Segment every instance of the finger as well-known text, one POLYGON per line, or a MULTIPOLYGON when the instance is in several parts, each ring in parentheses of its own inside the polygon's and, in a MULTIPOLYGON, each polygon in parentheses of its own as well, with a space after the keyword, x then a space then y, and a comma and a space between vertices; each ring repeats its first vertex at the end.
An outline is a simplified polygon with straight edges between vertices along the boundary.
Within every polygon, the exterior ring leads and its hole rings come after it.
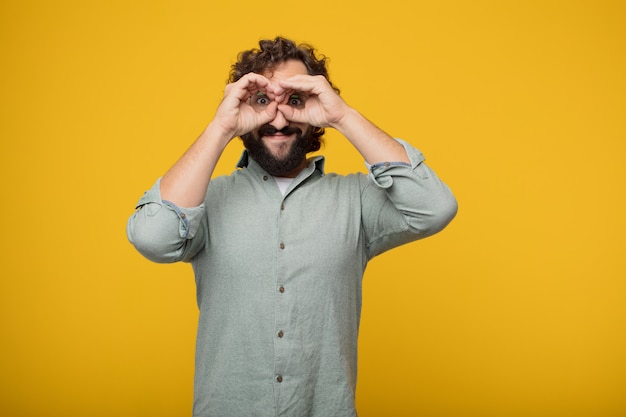
POLYGON ((247 100, 250 96, 255 94, 259 91, 263 90, 269 85, 269 80, 265 77, 259 74, 253 73, 248 73, 241 78, 236 82, 228 85, 225 94, 229 95, 242 101, 247 100))
POLYGON ((288 90, 284 88, 277 83, 271 81, 268 87, 268 91, 272 93, 271 98, 277 102, 282 103, 289 95, 293 93, 293 90, 288 90))
POLYGON ((273 102, 268 105, 261 111, 254 111, 255 115, 253 120, 252 125, 248 125, 248 127, 242 130, 247 130, 244 132, 240 132, 243 134, 257 129, 261 126, 270 122, 276 117, 277 107, 277 103, 273 102))
POLYGON ((240 82, 245 83, 250 85, 252 84, 256 85, 261 88, 265 87, 266 86, 271 83, 270 80, 263 76, 263 75, 251 72, 244 75, 238 82, 240 82))
POLYGON ((298 123, 309 123, 305 116, 304 112, 291 106, 284 104, 279 104, 276 109, 281 112, 287 120, 298 123))
POLYGON ((262 109, 256 109, 253 107, 247 105, 243 106, 236 123, 235 136, 239 136, 243 134, 248 133, 255 130, 274 119, 277 111, 277 103, 274 102, 269 104, 262 109))
POLYGON ((258 123, 262 124, 272 120, 276 117, 277 107, 278 109, 278 103, 274 102, 270 102, 270 103, 266 105, 261 108, 256 108, 253 106, 251 107, 256 115, 255 117, 258 121, 258 123))
POLYGON ((273 101, 265 107, 265 109, 260 113, 261 117, 261 119, 260 117, 261 122, 259 126, 261 125, 269 122, 275 118, 278 108, 278 103, 273 101))
POLYGON ((258 91, 266 95, 270 99, 278 102, 282 101, 285 93, 285 90, 276 83, 269 80, 266 85, 259 87, 258 91))
POLYGON ((279 80, 279 85, 286 90, 298 91, 318 95, 331 86, 323 76, 312 76, 301 74, 289 78, 285 80, 279 80))

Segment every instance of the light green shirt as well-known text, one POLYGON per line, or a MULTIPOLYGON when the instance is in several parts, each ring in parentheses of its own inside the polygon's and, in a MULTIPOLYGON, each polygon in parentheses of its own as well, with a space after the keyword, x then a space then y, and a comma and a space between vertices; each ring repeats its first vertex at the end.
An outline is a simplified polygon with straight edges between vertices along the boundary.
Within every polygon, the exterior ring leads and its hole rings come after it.
POLYGON ((204 202, 200 207, 185 209, 161 200, 158 183, 142 197, 128 224, 128 238, 143 255, 156 262, 189 261, 193 266, 197 287, 197 300, 200 312, 197 338, 194 411, 196 417, 308 416, 327 417, 356 416, 357 339, 361 307, 362 278, 367 263, 372 257, 396 246, 431 235, 443 229, 456 214, 456 202, 450 191, 425 164, 421 153, 402 141, 412 164, 394 163, 371 166, 370 174, 336 175, 323 173, 324 157, 311 158, 309 166, 299 174, 283 196, 273 178, 244 153, 238 170, 230 175, 212 179, 204 202))

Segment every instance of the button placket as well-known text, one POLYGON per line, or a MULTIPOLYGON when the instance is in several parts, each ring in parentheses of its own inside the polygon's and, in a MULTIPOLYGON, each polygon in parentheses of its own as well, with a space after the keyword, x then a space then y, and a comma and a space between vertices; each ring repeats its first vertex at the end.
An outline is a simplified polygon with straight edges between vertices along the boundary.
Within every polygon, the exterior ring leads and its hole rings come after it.
POLYGON ((285 377, 289 347, 289 343, 286 336, 288 332, 287 325, 287 321, 289 298, 284 280, 284 262, 287 262, 284 257, 287 246, 284 240, 283 231, 283 225, 286 205, 284 199, 280 202, 278 214, 278 228, 277 233, 278 239, 277 276, 275 302, 274 345, 274 356, 275 360, 274 375, 274 383, 281 384, 285 381, 285 377))
POLYGON ((285 303, 287 302, 285 298, 286 289, 284 285, 280 284, 276 287, 276 316, 274 332, 275 341, 274 344, 275 366, 275 380, 278 384, 283 382, 283 373, 285 369, 288 345, 286 344, 284 327, 286 323, 285 322, 286 307, 285 303))

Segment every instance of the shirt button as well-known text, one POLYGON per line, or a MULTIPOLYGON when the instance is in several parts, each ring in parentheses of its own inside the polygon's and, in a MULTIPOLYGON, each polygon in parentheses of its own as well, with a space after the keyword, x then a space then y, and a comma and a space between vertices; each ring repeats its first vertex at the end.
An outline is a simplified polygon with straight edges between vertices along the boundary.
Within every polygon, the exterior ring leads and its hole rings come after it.
POLYGON ((284 204, 281 204, 281 208, 280 206, 281 211, 285 209, 285 208, 284 204))
POLYGON ((281 242, 279 246, 281 248, 279 249, 284 249, 285 248, 285 244, 281 242))
POLYGON ((279 331, 277 335, 278 335, 279 338, 283 338, 284 334, 285 333, 281 330, 282 331, 279 331))
POLYGON ((185 213, 181 213, 181 218, 184 219, 186 218, 186 214, 185 213))
POLYGON ((280 293, 284 293, 285 292, 285 288, 282 286, 280 286, 279 289, 278 289, 280 293))
POLYGON ((279 376, 276 376, 276 380, 279 384, 280 383, 283 381, 283 377, 281 375, 277 375, 279 376))
POLYGON ((268 176, 263 176, 263 180, 266 181, 268 180, 268 176))

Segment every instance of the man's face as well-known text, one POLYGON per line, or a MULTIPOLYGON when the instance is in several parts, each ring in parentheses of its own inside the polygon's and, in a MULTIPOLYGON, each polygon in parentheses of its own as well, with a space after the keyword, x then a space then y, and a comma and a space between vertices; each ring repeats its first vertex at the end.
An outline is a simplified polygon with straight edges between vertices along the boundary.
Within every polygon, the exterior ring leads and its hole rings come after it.
MULTIPOLYGON (((277 111, 275 119, 250 133, 242 135, 243 142, 251 157, 269 173, 275 176, 295 176, 306 164, 306 156, 312 140, 312 127, 304 123, 296 123, 288 121, 281 112, 277 111)), ((306 68, 302 62, 297 60, 290 60, 278 65, 270 72, 266 72, 262 74, 271 81, 286 79, 299 74, 307 74, 306 68)), ((292 94, 286 98, 286 104, 294 106, 303 106, 305 98, 297 94, 292 94)), ((261 93, 251 98, 253 106, 260 107, 269 104, 269 99, 261 93)))

